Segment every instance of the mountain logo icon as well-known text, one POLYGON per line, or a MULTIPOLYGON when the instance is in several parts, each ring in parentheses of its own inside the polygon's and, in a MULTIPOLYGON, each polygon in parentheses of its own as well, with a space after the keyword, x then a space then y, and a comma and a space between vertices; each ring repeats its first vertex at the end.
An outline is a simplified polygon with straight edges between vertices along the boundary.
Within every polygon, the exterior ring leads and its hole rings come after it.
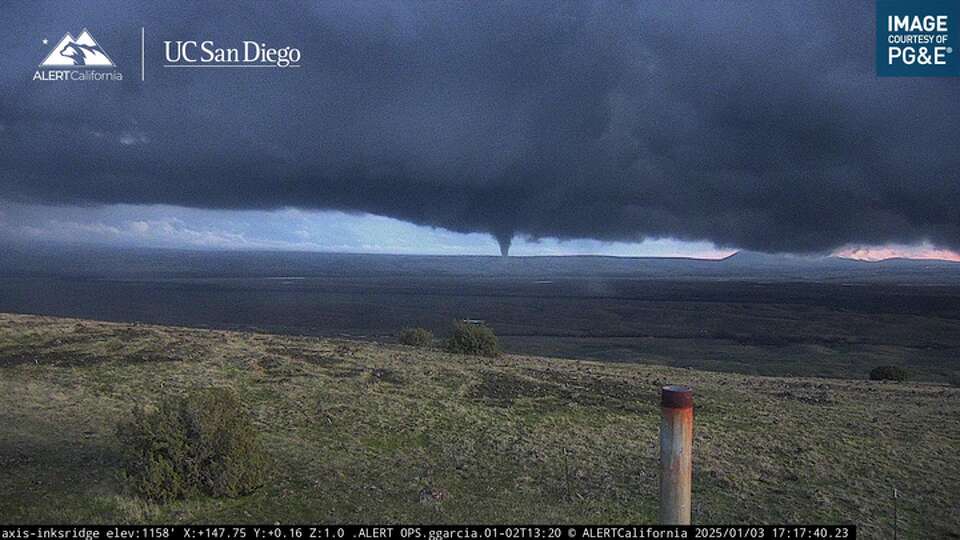
POLYGON ((75 68, 86 67, 117 67, 85 27, 76 39, 68 32, 53 48, 40 65, 40 67, 71 67, 75 68))

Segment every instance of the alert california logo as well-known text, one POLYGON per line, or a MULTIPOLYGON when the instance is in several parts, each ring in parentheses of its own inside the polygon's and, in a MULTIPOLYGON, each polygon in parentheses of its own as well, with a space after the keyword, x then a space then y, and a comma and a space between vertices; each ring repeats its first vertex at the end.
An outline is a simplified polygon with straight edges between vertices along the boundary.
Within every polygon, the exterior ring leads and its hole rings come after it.
MULTIPOLYGON (((84 28, 75 39, 69 31, 58 41, 52 47, 39 65, 32 80, 49 81, 123 81, 123 74, 117 70, 115 64, 106 51, 88 30, 84 28)), ((43 39, 43 45, 49 45, 51 40, 43 39)))

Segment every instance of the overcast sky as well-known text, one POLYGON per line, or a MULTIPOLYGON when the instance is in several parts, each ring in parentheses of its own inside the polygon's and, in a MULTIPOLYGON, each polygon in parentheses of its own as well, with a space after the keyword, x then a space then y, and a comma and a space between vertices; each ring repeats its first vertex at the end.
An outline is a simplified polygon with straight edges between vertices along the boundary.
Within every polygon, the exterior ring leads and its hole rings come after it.
POLYGON ((0 51, 0 238, 206 248, 293 249, 414 253, 491 253, 514 237, 512 254, 568 253, 721 256, 737 249, 783 252, 952 256, 960 246, 960 78, 876 78, 874 64, 874 2, 367 2, 253 3, 167 3, 126 1, 72 3, 4 2, 0 51), (162 41, 213 40, 222 47, 239 47, 244 39, 301 49, 301 67, 293 69, 164 69, 162 41), (86 27, 124 75, 124 82, 34 81, 37 66, 67 31, 76 36, 86 27), (140 81, 140 26, 146 28, 145 81, 140 81))

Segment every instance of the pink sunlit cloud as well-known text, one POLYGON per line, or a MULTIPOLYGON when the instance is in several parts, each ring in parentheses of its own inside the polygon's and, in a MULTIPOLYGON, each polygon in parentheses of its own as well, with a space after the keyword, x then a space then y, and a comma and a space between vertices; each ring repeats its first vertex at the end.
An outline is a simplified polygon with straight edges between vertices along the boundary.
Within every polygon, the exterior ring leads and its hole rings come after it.
POLYGON ((839 257, 867 261, 878 261, 897 258, 945 260, 949 261, 960 262, 960 254, 951 250, 939 248, 926 243, 918 245, 902 245, 868 246, 846 246, 836 251, 832 254, 839 257))

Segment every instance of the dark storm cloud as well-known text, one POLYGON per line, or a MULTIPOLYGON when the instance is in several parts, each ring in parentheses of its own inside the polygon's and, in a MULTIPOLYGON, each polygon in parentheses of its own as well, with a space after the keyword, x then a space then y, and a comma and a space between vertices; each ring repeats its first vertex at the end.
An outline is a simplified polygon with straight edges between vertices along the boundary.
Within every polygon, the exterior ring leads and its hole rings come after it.
POLYGON ((927 241, 951 248, 960 247, 960 79, 882 79, 874 77, 873 3, 669 2, 614 3, 360 2, 293 4, 256 3, 214 4, 101 3, 85 4, 5 4, 0 49, 8 53, 0 78, 0 198, 29 202, 68 204, 159 203, 206 208, 320 208, 373 213, 461 232, 489 232, 505 243, 512 236, 630 240, 663 236, 768 251, 819 251, 846 244, 927 241), (232 47, 247 39, 301 48, 303 68, 284 70, 182 70, 161 68, 163 39, 211 39, 232 47), (43 83, 29 80, 47 50, 39 41, 88 27, 128 77, 123 83, 43 83), (147 32, 147 81, 139 82, 139 26, 147 32))

